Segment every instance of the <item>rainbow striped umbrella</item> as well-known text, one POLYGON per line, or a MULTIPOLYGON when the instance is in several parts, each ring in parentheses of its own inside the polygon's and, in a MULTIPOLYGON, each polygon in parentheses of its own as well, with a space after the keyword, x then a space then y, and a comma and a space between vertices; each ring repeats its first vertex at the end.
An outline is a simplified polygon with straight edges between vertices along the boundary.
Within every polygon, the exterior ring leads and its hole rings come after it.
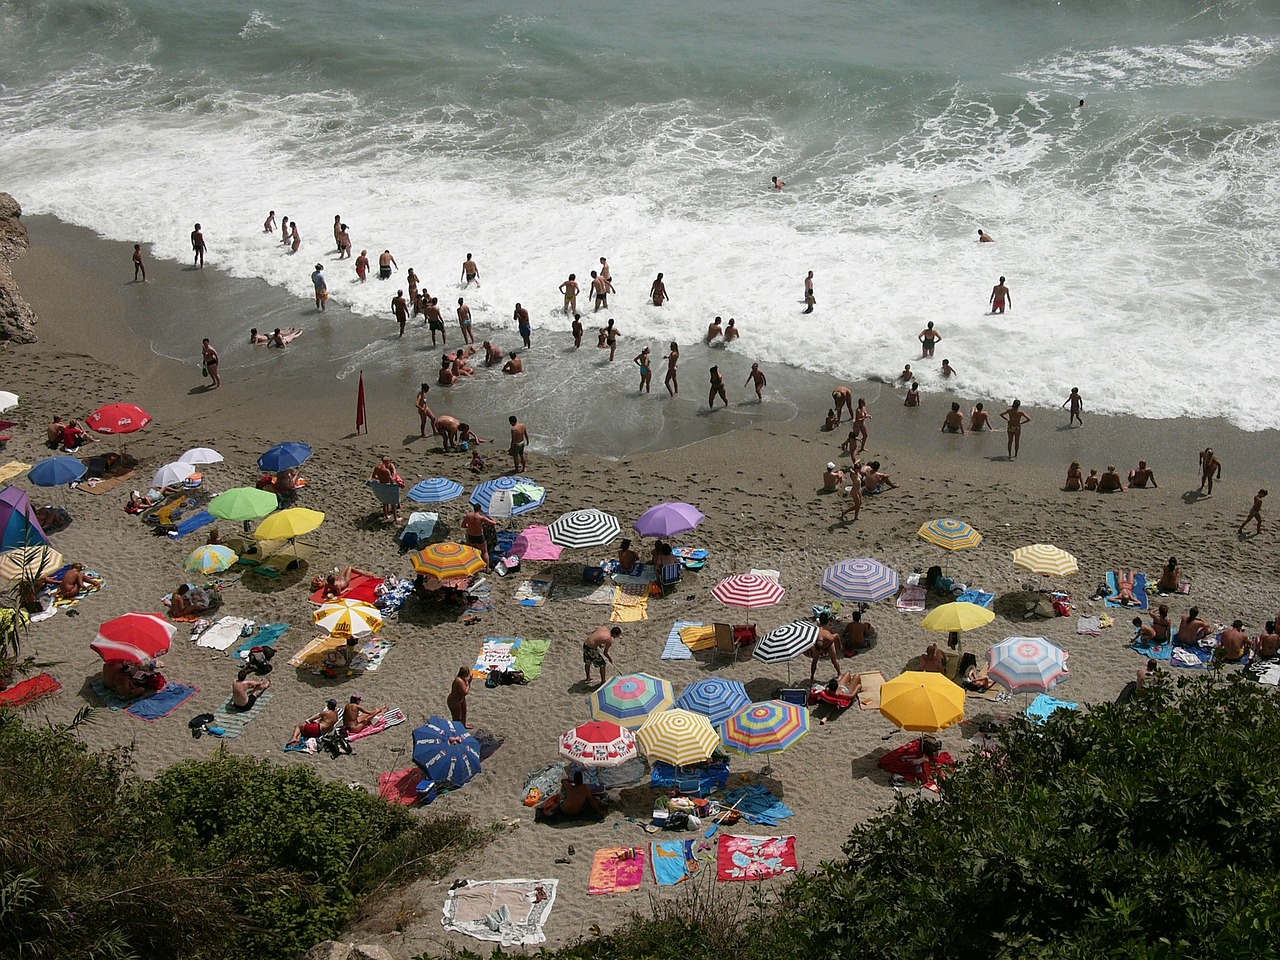
POLYGON ((427 577, 445 580, 468 576, 481 572, 487 567, 482 556, 475 548, 455 542, 443 542, 433 544, 414 554, 411 559, 414 571, 427 577))
POLYGON ((899 578, 894 570, 877 560, 865 558, 843 560, 826 568, 821 581, 822 588, 841 599, 856 602, 871 603, 894 595, 898 588, 899 578))
POLYGON ((593 719, 613 721, 632 730, 639 729, 651 713, 668 709, 674 702, 671 685, 665 680, 643 673, 615 677, 593 692, 590 709, 593 719))
POLYGON ((635 735, 650 762, 659 761, 681 766, 705 762, 720 745, 720 738, 706 716, 691 711, 675 708, 651 714, 635 735))
POLYGON ((216 544, 208 544, 197 548, 184 561, 183 568, 186 572, 205 576, 227 570, 238 561, 238 555, 228 547, 216 544))
POLYGON ((956 550, 976 546, 982 541, 983 536, 966 522, 950 518, 942 518, 925 523, 918 529, 918 535, 929 542, 949 550, 956 550))
POLYGON ((728 719, 722 729, 722 739, 727 748, 744 755, 763 753, 770 754, 784 751, 808 733, 810 716, 805 708, 778 700, 750 703, 728 719))

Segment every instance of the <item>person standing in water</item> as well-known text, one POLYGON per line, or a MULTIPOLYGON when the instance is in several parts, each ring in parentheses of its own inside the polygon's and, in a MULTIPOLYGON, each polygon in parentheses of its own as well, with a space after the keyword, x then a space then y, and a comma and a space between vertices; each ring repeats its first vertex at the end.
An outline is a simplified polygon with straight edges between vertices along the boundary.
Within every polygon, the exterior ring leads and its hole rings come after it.
POLYGON ((983 243, 995 243, 996 241, 994 237, 990 234, 985 232, 982 228, 978 228, 977 232, 978 234, 978 242, 983 243))
POLYGON ((264 233, 273 233, 276 226, 276 218, 275 211, 271 209, 264 223, 264 233))
POLYGON ((133 251, 132 260, 134 267, 134 282, 146 282, 146 278, 145 267, 141 253, 141 245, 135 242, 133 251))
POLYGON ((290 219, 286 216, 282 216, 280 223, 282 234, 281 243, 287 245, 290 239, 290 219))
POLYGON ((370 263, 366 250, 362 250, 361 254, 356 258, 355 267, 359 282, 364 283, 367 279, 370 263))
POLYGON ((337 253, 341 254, 342 250, 342 242, 341 238, 342 228, 341 215, 334 215, 333 234, 337 253))
POLYGON ((464 289, 473 283, 478 287, 480 286, 479 279, 479 271, 478 266, 472 258, 472 254, 468 252, 462 266, 462 280, 464 289))
POLYGON ((531 324, 528 310, 522 307, 521 303, 517 302, 514 307, 513 318, 517 322, 519 334, 526 349, 531 348, 531 324))
POLYGON ((202 343, 202 363, 211 381, 211 390, 220 387, 221 383, 219 372, 219 355, 217 351, 211 344, 209 338, 203 338, 202 343))
POLYGON ((1008 438, 1007 453, 1009 459, 1017 458, 1020 448, 1020 438, 1022 425, 1031 422, 1031 417, 1021 410, 1020 400, 1014 399, 1010 408, 1000 414, 1001 418, 1007 421, 1007 434, 1008 438))
POLYGON ((566 281, 562 282, 559 289, 564 298, 563 311, 566 315, 571 314, 577 316, 576 300, 579 290, 579 286, 576 280, 576 273, 571 273, 566 281))
POLYGON ((802 312, 805 314, 812 314, 816 301, 814 294, 813 271, 809 270, 804 282, 804 301, 807 308, 802 312))
POLYGON ((714 409, 714 400, 718 395, 726 408, 728 404, 723 376, 718 372, 718 366, 712 366, 709 373, 710 385, 708 400, 710 409, 714 409))
POLYGON ((650 296, 651 302, 654 306, 661 306, 669 300, 665 285, 663 278, 664 274, 660 272, 651 286, 650 296))
POLYGON ((398 324, 399 328, 399 335, 402 339, 409 318, 408 305, 407 301, 404 295, 404 291, 401 288, 391 302, 391 307, 394 317, 398 324))
POLYGON ((1079 387, 1072 387, 1068 399, 1061 405, 1064 408, 1070 407, 1069 426, 1078 422, 1082 428, 1083 422, 1081 415, 1082 409, 1082 399, 1079 393, 1079 387))
POLYGON ((669 396, 673 397, 678 395, 678 378, 677 374, 679 357, 679 348, 677 343, 673 341, 669 346, 669 353, 662 358, 667 362, 667 368, 664 380, 664 385, 668 390, 669 396))
POLYGON ((315 268, 311 276, 314 288, 316 308, 322 311, 326 310, 328 295, 326 279, 323 272, 323 265, 320 263, 316 263, 315 268))
POLYGON ((993 287, 989 300, 992 314, 1004 314, 1007 305, 1011 311, 1012 307, 1011 293, 1005 283, 1006 277, 1000 276, 998 284, 993 287))
POLYGON ((194 228, 191 234, 191 240, 193 251, 193 265, 203 269, 206 249, 206 244, 200 223, 195 223, 194 228))
POLYGON ((934 321, 929 321, 925 329, 918 335, 918 339, 922 346, 922 358, 933 358, 936 345, 942 338, 940 334, 934 329, 934 321))
POLYGON ((460 297, 458 301, 457 315, 459 324, 465 344, 474 344, 474 338, 472 332, 472 321, 471 310, 469 306, 465 304, 464 299, 460 297))
POLYGON ((646 393, 650 393, 651 373, 650 348, 646 346, 632 361, 640 368, 640 392, 646 393))
POLYGON ((301 240, 298 228, 295 220, 290 222, 290 252, 296 254, 300 248, 301 240))
POLYGON ((754 383, 754 387, 758 402, 762 402, 762 389, 768 384, 764 373, 760 371, 758 363, 753 363, 747 379, 744 383, 744 388, 749 384, 754 383))

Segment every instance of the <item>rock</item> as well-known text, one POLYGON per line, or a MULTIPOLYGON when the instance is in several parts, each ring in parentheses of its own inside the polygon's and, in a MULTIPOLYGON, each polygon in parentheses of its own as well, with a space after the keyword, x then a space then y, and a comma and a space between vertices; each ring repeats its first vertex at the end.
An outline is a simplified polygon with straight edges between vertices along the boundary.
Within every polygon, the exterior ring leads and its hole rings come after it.
POLYGON ((353 947, 351 944, 334 941, 324 941, 314 946, 304 955, 303 960, 351 960, 353 947))
POLYGON ((21 209, 17 201, 8 193, 0 193, 0 341, 12 341, 20 343, 36 342, 35 325, 37 321, 35 313, 22 297, 7 264, 22 255, 27 249, 29 242, 27 231, 20 219, 21 209))
POLYGON ((354 946, 350 955, 350 960, 396 960, 393 954, 389 952, 386 948, 379 945, 366 945, 354 946))

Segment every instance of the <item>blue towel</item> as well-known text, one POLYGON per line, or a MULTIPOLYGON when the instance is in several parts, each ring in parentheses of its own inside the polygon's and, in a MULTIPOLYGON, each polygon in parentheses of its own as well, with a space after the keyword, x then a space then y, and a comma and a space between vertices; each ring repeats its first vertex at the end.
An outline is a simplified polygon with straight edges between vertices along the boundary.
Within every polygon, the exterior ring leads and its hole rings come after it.
POLYGON ((120 697, 106 687, 101 677, 94 677, 90 684, 94 692, 109 709, 118 711, 127 709, 134 701, 124 699, 120 697))
POLYGON ((240 659, 247 659, 249 651, 255 646, 272 646, 290 626, 284 623, 264 623, 259 625, 257 632, 252 636, 244 640, 232 651, 232 655, 240 659))
POLYGON ((157 720, 171 713, 198 692, 198 688, 173 681, 169 681, 163 690, 151 696, 136 701, 125 711, 130 715, 142 720, 157 720))
POLYGON ((1195 645, 1189 647, 1178 645, 1179 656, 1171 656, 1170 660, 1171 666, 1193 669, 1203 669, 1214 660, 1214 651, 1195 645))
POLYGON ((1132 648, 1142 656, 1160 661, 1169 661, 1172 653, 1172 644, 1168 642, 1159 643, 1135 642, 1131 644, 1132 648))
POLYGON ((1043 724, 1051 714, 1059 710, 1076 710, 1079 703, 1059 700, 1045 694, 1039 694, 1026 710, 1027 716, 1038 723, 1043 724))
POLYGON ((655 881, 659 885, 675 885, 688 877, 688 866, 692 858, 694 840, 671 840, 651 843, 650 862, 655 881))
POLYGON ((752 823, 773 826, 781 821, 794 815, 794 811, 760 783, 748 787, 725 792, 723 805, 736 807, 746 820, 752 823))
POLYGON ((966 602, 973 603, 984 608, 991 608, 995 598, 995 595, 979 589, 970 589, 955 598, 957 602, 966 602))
POLYGON ((685 660, 694 658, 693 653, 680 637, 680 631, 686 627, 695 626, 704 626, 701 621, 676 621, 667 639, 661 658, 665 660, 685 660))
POLYGON ((216 519, 209 511, 203 510, 178 522, 172 534, 175 538, 181 538, 203 527, 214 523, 216 519))
POLYGON ((697 792, 699 796, 706 796, 725 787, 729 774, 729 765, 726 761, 713 761, 679 772, 673 765, 662 762, 655 762, 651 772, 651 786, 660 789, 672 789, 679 786, 683 793, 689 794, 695 792, 684 788, 692 786, 695 781, 698 785, 697 792))
POLYGON ((1105 600, 1105 605, 1110 608, 1136 609, 1147 610, 1149 605, 1146 589, 1146 574, 1136 573, 1134 577, 1133 597, 1140 602, 1137 606, 1121 603, 1113 598, 1119 595, 1119 585, 1117 574, 1113 571, 1108 571, 1106 575, 1107 583, 1111 593, 1105 600))

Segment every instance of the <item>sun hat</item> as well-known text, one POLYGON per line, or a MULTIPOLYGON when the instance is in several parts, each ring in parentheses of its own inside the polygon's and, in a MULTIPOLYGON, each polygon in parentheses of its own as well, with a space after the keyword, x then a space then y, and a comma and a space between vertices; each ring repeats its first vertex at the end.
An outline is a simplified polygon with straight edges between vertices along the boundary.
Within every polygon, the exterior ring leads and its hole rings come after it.
POLYGON ((826 470, 833 470, 837 467, 835 463, 829 461, 826 465, 826 470))

